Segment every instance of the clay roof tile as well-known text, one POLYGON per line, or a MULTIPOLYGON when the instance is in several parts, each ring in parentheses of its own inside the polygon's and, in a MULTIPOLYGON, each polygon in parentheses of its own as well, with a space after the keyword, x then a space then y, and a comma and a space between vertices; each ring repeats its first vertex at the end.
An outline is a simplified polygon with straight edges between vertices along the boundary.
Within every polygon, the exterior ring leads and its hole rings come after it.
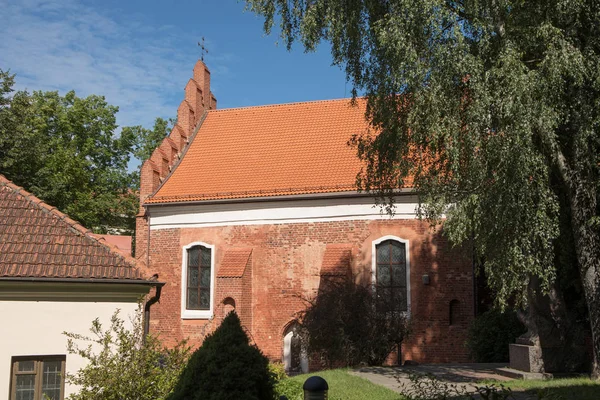
POLYGON ((100 278, 109 280, 123 278, 138 280, 143 280, 133 258, 125 256, 113 245, 95 238, 88 229, 55 208, 47 204, 13 183, 0 174, 0 215, 5 215, 0 220, 0 277, 53 278, 100 278))
POLYGON ((362 166, 355 149, 347 144, 353 136, 368 132, 369 126, 364 117, 366 102, 359 98, 354 106, 349 99, 333 100, 207 111, 205 119, 183 157, 155 194, 147 199, 146 203, 178 202, 338 192, 355 191, 356 176, 362 166))
POLYGON ((246 268, 251 261, 251 257, 252 249, 248 248, 243 248, 241 249, 228 249, 225 253, 219 267, 217 276, 220 278, 242 278, 246 268))

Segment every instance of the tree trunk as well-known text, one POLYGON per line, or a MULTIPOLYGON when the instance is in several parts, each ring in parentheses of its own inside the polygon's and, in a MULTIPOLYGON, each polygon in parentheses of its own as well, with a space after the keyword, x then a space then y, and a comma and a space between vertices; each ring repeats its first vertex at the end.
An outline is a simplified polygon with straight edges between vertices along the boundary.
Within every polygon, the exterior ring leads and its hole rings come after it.
POLYGON ((565 156, 558 147, 554 145, 554 162, 560 174, 568 189, 568 194, 571 211, 571 224, 575 245, 580 274, 588 311, 592 339, 593 355, 591 374, 594 379, 600 379, 600 232, 591 224, 597 212, 597 190, 596 183, 598 178, 596 174, 597 163, 595 153, 590 155, 591 143, 576 137, 573 139, 574 145, 571 167, 565 156))
POLYGON ((544 294, 538 277, 531 275, 527 289, 528 299, 528 307, 526 312, 518 312, 519 318, 528 330, 527 332, 518 338, 517 343, 530 345, 538 348, 542 356, 540 360, 536 360, 532 367, 536 367, 542 372, 571 372, 580 371, 584 366, 582 360, 585 356, 583 350, 583 339, 580 328, 570 316, 558 281, 553 283, 548 293, 544 294))
POLYGON ((600 380, 600 257, 600 241, 599 234, 590 223, 596 212, 596 191, 593 185, 587 185, 575 176, 571 182, 571 195, 572 225, 576 246, 576 250, 580 273, 588 310, 592 338, 593 348, 592 377, 600 380))

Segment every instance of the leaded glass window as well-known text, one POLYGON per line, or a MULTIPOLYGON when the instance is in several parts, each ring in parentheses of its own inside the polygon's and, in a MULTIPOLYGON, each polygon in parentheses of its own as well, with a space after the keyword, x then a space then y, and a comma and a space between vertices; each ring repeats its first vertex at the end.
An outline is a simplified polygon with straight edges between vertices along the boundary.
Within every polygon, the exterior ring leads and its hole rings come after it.
POLYGON ((406 244, 395 240, 386 240, 376 246, 376 286, 378 296, 388 301, 396 311, 407 311, 407 279, 406 244))
POLYGON ((211 249, 198 245, 187 250, 187 293, 186 308, 189 310, 210 310, 211 269, 211 260, 212 258, 211 249))

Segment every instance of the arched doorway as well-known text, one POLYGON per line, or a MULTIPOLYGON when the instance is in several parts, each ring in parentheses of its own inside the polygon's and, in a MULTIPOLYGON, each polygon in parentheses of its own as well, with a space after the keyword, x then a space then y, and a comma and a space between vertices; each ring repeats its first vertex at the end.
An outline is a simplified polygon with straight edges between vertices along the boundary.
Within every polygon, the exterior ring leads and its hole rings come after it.
POLYGON ((306 349, 299 331, 297 323, 292 323, 285 331, 283 339, 283 361, 286 372, 289 375, 293 375, 308 372, 308 357, 306 349))

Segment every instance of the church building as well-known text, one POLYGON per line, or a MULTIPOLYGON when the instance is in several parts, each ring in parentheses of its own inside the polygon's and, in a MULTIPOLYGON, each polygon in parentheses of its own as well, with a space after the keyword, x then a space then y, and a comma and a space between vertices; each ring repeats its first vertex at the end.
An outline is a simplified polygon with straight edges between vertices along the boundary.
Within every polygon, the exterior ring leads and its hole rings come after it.
MULTIPOLYGON (((290 369, 293 331, 299 312, 307 305, 302 299, 316 294, 324 276, 341 275, 393 290, 402 300, 400 306, 410 319, 410 333, 402 345, 400 359, 426 363, 465 362, 469 360, 465 344, 467 328, 474 315, 473 266, 470 253, 453 249, 439 229, 433 230, 416 216, 417 196, 410 188, 398 188, 393 217, 381 211, 372 195, 357 192, 355 181, 362 165, 348 140, 370 128, 365 118, 365 102, 359 99, 354 105, 347 99, 282 104, 218 110, 217 102, 210 89, 210 72, 202 61, 198 61, 185 88, 185 97, 177 111, 177 124, 141 168, 141 209, 137 218, 136 255, 139 263, 145 264, 150 274, 157 273, 160 281, 166 282, 159 303, 152 307, 150 329, 168 343, 187 338, 192 346, 200 345, 204 337, 215 329, 229 310, 235 309, 252 341, 273 361, 283 361, 290 369)), ((306 370, 309 364, 302 362, 301 369, 306 370)))

